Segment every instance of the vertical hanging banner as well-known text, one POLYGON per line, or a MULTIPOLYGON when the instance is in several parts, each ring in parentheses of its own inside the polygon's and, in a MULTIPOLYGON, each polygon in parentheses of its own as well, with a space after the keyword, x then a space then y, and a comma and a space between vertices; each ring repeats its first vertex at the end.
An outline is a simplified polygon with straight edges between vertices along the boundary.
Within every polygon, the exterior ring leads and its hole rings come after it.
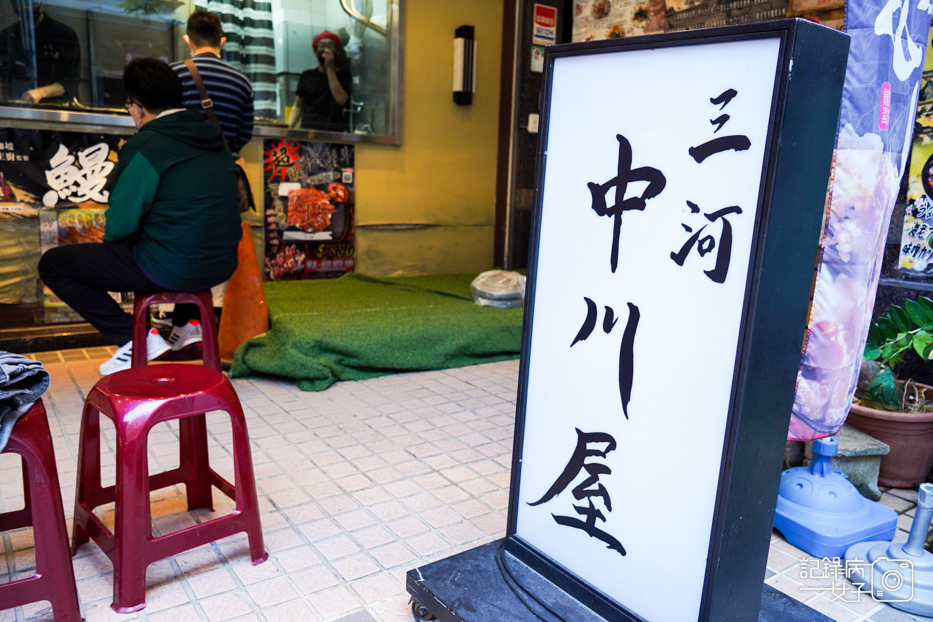
POLYGON ((264 144, 265 250, 265 279, 270 280, 286 280, 337 277, 354 270, 355 264, 354 229, 354 149, 353 145, 275 140, 266 140, 264 144))
MULTIPOLYGON (((86 133, 0 128, 0 219, 4 251, 0 257, 0 274, 7 275, 10 267, 22 275, 19 285, 3 279, 3 292, 34 292, 37 277, 36 265, 42 252, 56 246, 103 240, 105 222, 104 213, 108 206, 109 193, 104 189, 108 176, 115 166, 120 147, 126 138, 122 136, 86 133)), ((44 295, 46 322, 76 321, 81 319, 46 289, 44 295)), ((27 294, 10 299, 3 293, 0 302, 16 304, 30 301, 27 294)))
POLYGON ((927 49, 921 80, 908 175, 907 203, 899 252, 898 269, 908 274, 925 276, 933 274, 933 55, 928 37, 927 49))
POLYGON ((902 231, 898 262, 898 269, 910 274, 926 276, 933 274, 933 101, 919 103, 910 160, 909 181, 907 193, 907 204, 902 231))
POLYGON ((666 622, 757 620, 787 426, 804 332, 843 81, 848 36, 800 19, 741 27, 547 48, 535 219, 533 229, 518 396, 507 550, 608 619, 666 622))
POLYGON ((792 439, 811 440, 835 434, 844 423, 854 396, 875 299, 889 224, 912 141, 914 122, 930 22, 931 4, 925 0, 866 0, 846 3, 846 32, 852 33, 831 183, 826 195, 825 226, 803 358, 801 362, 788 436, 792 439))

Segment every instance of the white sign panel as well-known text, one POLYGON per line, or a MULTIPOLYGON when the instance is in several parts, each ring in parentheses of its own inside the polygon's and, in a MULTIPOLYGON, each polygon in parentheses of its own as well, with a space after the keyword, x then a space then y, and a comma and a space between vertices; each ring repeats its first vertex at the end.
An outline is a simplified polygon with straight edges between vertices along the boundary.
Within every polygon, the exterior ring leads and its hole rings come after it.
POLYGON ((547 125, 547 140, 528 362, 524 427, 515 534, 618 603, 651 622, 682 622, 698 619, 705 576, 756 220, 781 41, 773 38, 554 57, 547 125))

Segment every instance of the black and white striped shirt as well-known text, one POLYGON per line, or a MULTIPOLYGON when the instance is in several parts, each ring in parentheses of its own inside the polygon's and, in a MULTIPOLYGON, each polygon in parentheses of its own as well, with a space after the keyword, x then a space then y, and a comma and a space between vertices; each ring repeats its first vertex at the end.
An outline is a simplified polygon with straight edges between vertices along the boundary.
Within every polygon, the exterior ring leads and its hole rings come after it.
MULTIPOLYGON (((193 59, 209 96, 213 102, 214 108, 220 124, 223 129, 228 146, 232 153, 236 158, 240 150, 252 137, 254 119, 253 92, 251 83, 244 75, 210 52, 196 55, 193 59)), ((189 70, 182 60, 171 65, 183 84, 183 105, 188 108, 197 108, 204 114, 199 93, 189 70)))

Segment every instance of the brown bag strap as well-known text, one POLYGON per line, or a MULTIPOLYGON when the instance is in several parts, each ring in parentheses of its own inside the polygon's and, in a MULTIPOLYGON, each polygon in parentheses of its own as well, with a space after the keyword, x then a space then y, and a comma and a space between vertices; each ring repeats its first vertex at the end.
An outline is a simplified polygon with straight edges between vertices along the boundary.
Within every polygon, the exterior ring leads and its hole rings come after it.
POLYGON ((197 88, 201 101, 201 105, 205 112, 210 122, 215 125, 221 126, 215 112, 213 102, 207 92, 197 67, 192 59, 188 59, 184 62, 188 69, 197 88))

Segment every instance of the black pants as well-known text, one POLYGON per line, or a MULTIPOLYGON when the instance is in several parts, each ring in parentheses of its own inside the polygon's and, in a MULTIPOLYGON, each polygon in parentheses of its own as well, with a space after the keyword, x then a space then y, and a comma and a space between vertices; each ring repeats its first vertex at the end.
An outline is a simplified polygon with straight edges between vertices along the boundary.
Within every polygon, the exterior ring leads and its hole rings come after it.
MULTIPOLYGON (((126 292, 157 293, 172 290, 151 281, 140 268, 130 244, 105 242, 69 245, 53 248, 42 255, 38 265, 38 271, 43 282, 64 302, 98 330, 115 345, 122 346, 131 340, 133 323, 131 314, 124 311, 107 292, 126 292)), ((180 325, 199 316, 198 309, 195 305, 176 305, 173 315, 173 324, 180 325)), ((209 289, 209 285, 191 291, 209 289)))

